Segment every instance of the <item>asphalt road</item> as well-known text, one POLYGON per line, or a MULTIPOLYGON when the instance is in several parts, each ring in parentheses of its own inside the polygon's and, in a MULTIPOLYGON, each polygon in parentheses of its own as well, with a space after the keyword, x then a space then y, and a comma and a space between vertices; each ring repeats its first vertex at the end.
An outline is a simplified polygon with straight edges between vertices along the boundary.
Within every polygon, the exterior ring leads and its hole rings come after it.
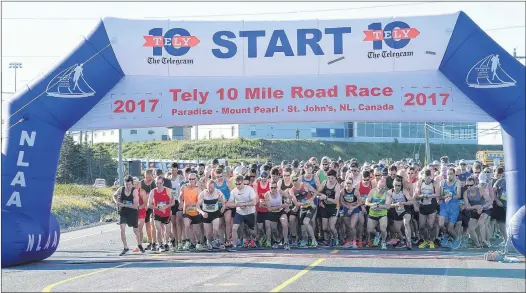
MULTIPOLYGON (((331 291, 393 291, 429 292, 433 291, 490 292, 514 291, 525 292, 526 273, 524 259, 519 263, 501 263, 484 261, 482 252, 473 250, 462 251, 420 250, 340 250, 318 249, 265 250, 240 251, 236 252, 143 254, 133 253, 123 257, 118 256, 122 248, 117 224, 110 224, 63 234, 58 251, 49 259, 41 262, 2 270, 2 291, 121 291, 173 292, 188 291, 226 292, 255 291, 273 292, 312 291, 322 292, 331 291)), ((131 229, 129 235, 129 244, 134 244, 131 229)))

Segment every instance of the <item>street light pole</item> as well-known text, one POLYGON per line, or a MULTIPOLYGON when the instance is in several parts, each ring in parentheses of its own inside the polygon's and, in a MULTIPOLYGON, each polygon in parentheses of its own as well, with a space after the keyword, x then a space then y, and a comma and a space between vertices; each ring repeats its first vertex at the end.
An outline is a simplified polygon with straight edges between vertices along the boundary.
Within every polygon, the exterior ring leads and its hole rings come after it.
POLYGON ((15 79, 14 86, 14 91, 16 94, 17 76, 17 70, 18 68, 22 68, 22 63, 20 62, 13 62, 9 63, 9 68, 13 68, 14 70, 14 75, 15 79))

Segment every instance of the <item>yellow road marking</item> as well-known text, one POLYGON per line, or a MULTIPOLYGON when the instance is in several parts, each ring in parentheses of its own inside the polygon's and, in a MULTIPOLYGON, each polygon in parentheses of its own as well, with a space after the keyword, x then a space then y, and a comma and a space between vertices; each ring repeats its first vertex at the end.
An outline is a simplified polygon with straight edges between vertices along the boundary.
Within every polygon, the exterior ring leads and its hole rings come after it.
POLYGON ((302 276, 325 260, 324 258, 320 258, 298 273, 281 284, 270 291, 271 292, 278 292, 285 288, 286 287, 291 284, 302 276))
POLYGON ((54 283, 46 287, 41 291, 43 292, 50 292, 52 291, 50 290, 59 285, 70 282, 75 280, 93 275, 124 266, 129 264, 131 263, 125 263, 127 264, 123 264, 113 267, 104 269, 89 273, 70 278, 54 283))
POLYGON ((335 254, 339 252, 339 250, 334 250, 330 252, 333 254, 335 254))

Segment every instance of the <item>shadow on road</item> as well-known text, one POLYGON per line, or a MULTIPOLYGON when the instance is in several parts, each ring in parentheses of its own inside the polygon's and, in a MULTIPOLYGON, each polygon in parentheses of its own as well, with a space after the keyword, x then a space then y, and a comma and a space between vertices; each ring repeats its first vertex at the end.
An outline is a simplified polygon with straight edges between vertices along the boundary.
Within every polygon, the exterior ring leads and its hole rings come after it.
MULTIPOLYGON (((526 279, 526 271, 522 269, 475 268, 463 269, 465 268, 420 268, 398 267, 366 267, 348 266, 344 267, 340 266, 325 266, 321 265, 311 269, 311 272, 334 272, 357 273, 412 275, 424 275, 470 277, 480 277, 501 278, 522 279, 526 279)), ((261 269, 282 269, 299 271, 305 269, 304 265, 261 263, 217 263, 195 262, 171 262, 160 261, 158 262, 131 262, 124 267, 117 269, 122 270, 137 268, 180 268, 203 267, 211 268, 214 267, 227 267, 261 269)), ((29 271, 37 270, 42 271, 60 271, 99 269, 110 268, 125 262, 99 263, 71 264, 66 264, 62 261, 53 261, 49 260, 36 264, 16 267, 12 270, 29 271)))

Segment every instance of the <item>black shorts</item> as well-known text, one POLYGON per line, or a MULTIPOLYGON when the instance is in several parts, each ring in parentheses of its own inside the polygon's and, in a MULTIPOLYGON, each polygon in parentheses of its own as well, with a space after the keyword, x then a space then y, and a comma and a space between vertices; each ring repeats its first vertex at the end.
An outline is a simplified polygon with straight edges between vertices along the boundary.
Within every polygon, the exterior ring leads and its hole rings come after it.
POLYGON ((153 213, 153 209, 149 208, 148 208, 146 212, 145 223, 149 223, 151 221, 151 217, 153 213))
POLYGON ((268 216, 268 212, 257 212, 257 223, 264 223, 268 216))
POLYGON ((315 214, 316 210, 313 208, 310 207, 305 209, 301 207, 299 216, 300 218, 300 222, 303 226, 303 222, 305 218, 309 218, 311 221, 315 214))
POLYGON ((171 216, 166 217, 162 217, 156 214, 154 216, 154 220, 157 221, 161 222, 163 224, 169 224, 171 222, 170 217, 171 216))
POLYGON ((457 223, 460 222, 462 223, 462 227, 467 228, 469 223, 470 218, 470 214, 469 211, 465 210, 461 210, 458 215, 457 218, 457 223))
POLYGON ((385 216, 381 216, 377 217, 369 215, 368 218, 379 222, 380 219, 384 217, 387 217, 385 216))
POLYGON ((125 224, 129 227, 138 228, 138 210, 133 209, 123 208, 120 212, 120 217, 119 224, 125 224))
POLYGON ((203 218, 200 214, 193 216, 187 215, 189 214, 184 213, 183 216, 185 218, 187 218, 191 220, 191 225, 199 224, 203 222, 203 218))
POLYGON ((430 215, 437 212, 437 209, 438 205, 434 203, 433 203, 429 205, 423 205, 421 204, 419 209, 420 213, 420 214, 425 216, 430 215))
POLYGON ((179 208, 179 201, 176 200, 174 206, 171 207, 171 211, 173 216, 175 216, 178 211, 180 211, 179 208))
POLYGON ((255 228, 255 213, 250 214, 246 215, 240 215, 240 214, 236 212, 235 215, 234 220, 234 224, 237 225, 244 223, 248 226, 249 229, 252 230, 255 228))
POLYGON ((224 217, 223 216, 220 210, 217 211, 213 212, 209 212, 206 214, 208 214, 206 218, 204 217, 202 217, 202 219, 203 223, 207 223, 208 224, 212 223, 212 221, 218 218, 224 217))
POLYGON ((395 208, 390 208, 388 211, 388 219, 394 221, 402 221, 404 216, 407 214, 411 215, 411 210, 409 206, 404 206, 404 210, 403 212, 399 214, 396 210, 395 208))
POLYGON ((337 217, 338 215, 338 209, 336 208, 324 208, 321 216, 322 218, 326 218, 337 217))
POLYGON ((224 213, 223 211, 223 216, 227 211, 231 211, 231 217, 234 217, 236 212, 236 208, 225 208, 224 213))
POLYGON ((472 219, 476 219, 478 220, 482 214, 488 214, 486 215, 491 216, 492 210, 483 210, 481 214, 478 214, 476 210, 471 210, 470 213, 470 218, 472 219))
POLYGON ((492 211, 491 216, 493 220, 494 218, 497 222, 501 223, 504 223, 506 220, 506 209, 505 207, 501 207, 499 206, 494 202, 492 211))
POLYGON ((272 222, 279 222, 280 217, 286 213, 284 212, 286 211, 282 210, 278 212, 268 212, 267 215, 266 220, 272 222))
POLYGON ((325 209, 327 208, 320 206, 318 206, 317 209, 316 218, 323 218, 324 213, 325 215, 325 209))

